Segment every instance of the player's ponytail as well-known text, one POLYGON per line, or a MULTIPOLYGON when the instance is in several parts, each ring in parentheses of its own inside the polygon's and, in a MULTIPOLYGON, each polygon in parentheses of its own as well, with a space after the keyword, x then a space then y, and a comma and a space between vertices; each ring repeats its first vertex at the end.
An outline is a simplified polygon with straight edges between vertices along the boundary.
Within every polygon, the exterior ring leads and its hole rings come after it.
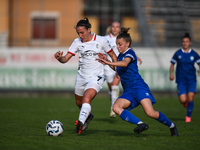
POLYGON ((187 31, 184 36, 183 35, 182 40, 185 38, 189 38, 190 42, 191 40, 191 38, 189 33, 187 31))
POLYGON ((129 36, 128 32, 130 28, 128 28, 122 27, 121 30, 120 34, 128 34, 129 36))
POLYGON ((117 37, 117 39, 119 39, 123 38, 125 41, 130 43, 129 46, 130 46, 132 41, 131 38, 130 34, 128 32, 130 28, 127 28, 123 27, 122 26, 121 31, 117 37))
POLYGON ((89 22, 88 18, 86 17, 83 19, 82 19, 76 24, 75 29, 78 27, 83 26, 87 29, 90 28, 91 28, 91 24, 89 22))

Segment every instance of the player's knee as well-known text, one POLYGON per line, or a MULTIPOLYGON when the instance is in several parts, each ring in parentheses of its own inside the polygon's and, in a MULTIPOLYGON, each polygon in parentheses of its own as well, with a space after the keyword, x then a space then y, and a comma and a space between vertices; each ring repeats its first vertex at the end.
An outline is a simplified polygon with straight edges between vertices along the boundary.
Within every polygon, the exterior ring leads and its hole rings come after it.
POLYGON ((180 102, 183 104, 188 100, 186 99, 180 99, 180 102))
POLYGON ((181 103, 185 103, 187 100, 187 95, 185 94, 183 94, 179 96, 179 99, 181 103))
POLYGON ((113 108, 113 110, 116 114, 120 115, 120 111, 119 113, 120 107, 116 104, 114 104, 112 110, 113 108))
POLYGON ((192 102, 194 100, 192 99, 188 99, 188 102, 192 102))
POLYGON ((86 94, 83 96, 82 103, 89 103, 90 104, 93 98, 93 96, 88 94, 86 94))
POLYGON ((118 108, 119 107, 115 104, 114 104, 112 109, 113 109, 114 112, 116 112, 118 108))
POLYGON ((156 113, 155 111, 147 111, 146 114, 148 117, 153 118, 157 118, 156 113))
POLYGON ((192 102, 193 100, 193 98, 188 99, 188 102, 192 102))
POLYGON ((187 99, 189 102, 192 102, 194 98, 194 95, 189 95, 187 99))

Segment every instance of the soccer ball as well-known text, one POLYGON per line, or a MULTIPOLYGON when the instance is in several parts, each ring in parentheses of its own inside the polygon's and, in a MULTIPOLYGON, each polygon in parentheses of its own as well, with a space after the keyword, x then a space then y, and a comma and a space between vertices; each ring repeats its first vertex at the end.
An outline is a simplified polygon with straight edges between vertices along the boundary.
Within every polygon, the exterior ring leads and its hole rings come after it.
POLYGON ((63 133, 64 127, 63 129, 63 125, 60 121, 56 120, 51 120, 51 121, 47 123, 46 127, 46 131, 49 136, 59 136, 63 133))

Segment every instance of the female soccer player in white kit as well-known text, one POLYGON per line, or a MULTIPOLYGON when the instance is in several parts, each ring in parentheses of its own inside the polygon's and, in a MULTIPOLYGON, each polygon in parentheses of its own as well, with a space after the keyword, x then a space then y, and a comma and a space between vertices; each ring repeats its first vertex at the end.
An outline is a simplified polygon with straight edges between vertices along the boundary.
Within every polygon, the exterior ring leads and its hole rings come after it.
MULTIPOLYGON (((111 102, 111 106, 110 117, 112 118, 116 117, 116 115, 114 111, 112 109, 114 103, 118 97, 119 95, 119 87, 118 85, 120 81, 121 80, 116 77, 115 76, 115 71, 111 69, 108 65, 105 65, 104 68, 104 73, 105 79, 107 82, 109 90, 108 92, 111 102), (118 83, 115 85, 113 85, 114 78, 117 78, 114 80, 118 83)), ((117 57, 119 53, 117 48, 116 45, 116 38, 120 31, 121 30, 120 23, 114 21, 110 27, 110 32, 112 33, 108 33, 105 37, 108 41, 113 50, 116 55, 117 57)), ((109 60, 111 60, 111 58, 107 55, 106 55, 109 60)))
POLYGON ((98 58, 98 54, 104 52, 108 53, 108 55, 112 58, 112 62, 117 60, 117 58, 115 54, 107 41, 104 37, 99 36, 94 33, 91 33, 91 23, 90 25, 88 18, 84 18, 84 19, 79 21, 75 27, 76 31, 80 38, 76 38, 73 42, 69 49, 67 54, 63 57, 63 52, 58 51, 58 52, 54 54, 55 58, 60 62, 63 63, 67 63, 70 59, 73 56, 77 53, 79 53, 79 61, 78 72, 75 84, 75 94, 76 104, 79 108, 80 110, 79 119, 75 121, 76 129, 76 133, 80 134, 82 130, 83 131, 87 128, 90 121, 92 120, 93 116, 90 112, 91 112, 91 101, 100 90, 104 81, 104 69, 102 64, 99 63, 94 59, 98 58))
MULTIPOLYGON (((108 85, 109 91, 108 91, 111 102, 111 107, 110 116, 111 118, 115 118, 116 116, 115 112, 112 110, 113 106, 113 105, 119 96, 119 85, 118 87, 120 80, 119 75, 115 74, 115 71, 111 69, 108 65, 105 65, 104 68, 104 72, 105 80, 106 80, 108 85)), ((108 41, 113 50, 117 57, 119 54, 116 43, 116 39, 121 29, 121 26, 119 22, 113 22, 109 28, 108 26, 107 32, 108 36, 107 34, 105 37, 108 41)), ((142 62, 142 60, 138 57, 137 56, 137 60, 140 61, 140 65, 142 62)), ((111 60, 111 58, 107 55, 106 55, 109 60, 111 60)))

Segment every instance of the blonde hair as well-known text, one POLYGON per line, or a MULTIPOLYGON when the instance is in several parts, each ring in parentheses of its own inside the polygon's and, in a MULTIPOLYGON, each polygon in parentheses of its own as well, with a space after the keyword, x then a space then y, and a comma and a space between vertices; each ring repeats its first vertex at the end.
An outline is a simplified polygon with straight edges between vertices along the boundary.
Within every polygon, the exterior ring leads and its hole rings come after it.
POLYGON ((106 35, 108 35, 112 33, 111 26, 108 26, 106 30, 106 35))

